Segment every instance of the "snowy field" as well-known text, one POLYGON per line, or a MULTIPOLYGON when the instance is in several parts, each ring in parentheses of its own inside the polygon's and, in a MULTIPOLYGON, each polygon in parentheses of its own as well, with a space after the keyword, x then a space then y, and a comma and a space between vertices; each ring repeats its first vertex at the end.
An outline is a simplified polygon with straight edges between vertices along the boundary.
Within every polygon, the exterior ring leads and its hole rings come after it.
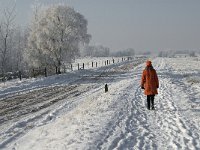
POLYGON ((196 58, 157 58, 153 59, 153 64, 158 74, 160 84, 159 93, 155 98, 156 110, 154 111, 146 109, 146 99, 140 87, 141 73, 145 66, 145 58, 130 60, 102 67, 91 69, 75 71, 65 74, 45 78, 24 80, 20 81, 16 80, 0 84, 0 149, 13 150, 73 150, 77 149, 86 150, 86 149, 93 150, 103 149, 114 150, 136 150, 141 149, 148 150, 152 149, 165 150, 187 150, 189 149, 193 150, 200 149, 200 65, 200 61, 196 58), (108 84, 109 91, 105 94, 103 85, 108 84))

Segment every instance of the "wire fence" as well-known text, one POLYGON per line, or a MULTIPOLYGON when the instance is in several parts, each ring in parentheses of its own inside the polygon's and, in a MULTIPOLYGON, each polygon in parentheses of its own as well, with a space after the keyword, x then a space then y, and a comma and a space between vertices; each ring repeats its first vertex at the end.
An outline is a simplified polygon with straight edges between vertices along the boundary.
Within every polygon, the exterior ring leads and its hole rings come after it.
POLYGON ((24 78, 35 78, 39 76, 43 76, 45 77, 57 74, 69 72, 77 70, 80 70, 91 69, 106 66, 125 61, 128 61, 133 59, 133 57, 115 57, 117 58, 103 59, 90 60, 88 61, 84 60, 75 62, 70 64, 64 65, 63 64, 60 68, 56 67, 47 67, 33 68, 29 70, 18 71, 14 72, 8 72, 2 75, 0 75, 0 82, 6 82, 6 81, 19 78, 21 81, 23 77, 24 78))

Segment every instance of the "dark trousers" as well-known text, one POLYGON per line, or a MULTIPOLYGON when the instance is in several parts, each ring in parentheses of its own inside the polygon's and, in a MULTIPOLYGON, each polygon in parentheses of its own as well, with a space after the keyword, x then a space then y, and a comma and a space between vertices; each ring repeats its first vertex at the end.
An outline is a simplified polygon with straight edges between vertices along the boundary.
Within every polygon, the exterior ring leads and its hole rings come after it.
POLYGON ((156 95, 147 95, 147 108, 150 109, 150 105, 153 110, 154 108, 154 96, 156 95))

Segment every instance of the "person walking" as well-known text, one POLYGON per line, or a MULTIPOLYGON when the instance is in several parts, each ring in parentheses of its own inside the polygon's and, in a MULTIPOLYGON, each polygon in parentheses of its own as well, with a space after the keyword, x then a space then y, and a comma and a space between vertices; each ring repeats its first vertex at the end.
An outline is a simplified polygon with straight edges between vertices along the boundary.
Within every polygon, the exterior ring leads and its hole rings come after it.
POLYGON ((159 83, 156 71, 153 67, 152 64, 152 62, 148 60, 147 62, 146 60, 146 66, 144 70, 143 71, 141 81, 141 88, 144 89, 144 94, 147 95, 147 109, 151 110, 150 109, 150 107, 153 111, 155 109, 154 104, 154 96, 159 93, 158 92, 157 90, 159 87, 159 83))

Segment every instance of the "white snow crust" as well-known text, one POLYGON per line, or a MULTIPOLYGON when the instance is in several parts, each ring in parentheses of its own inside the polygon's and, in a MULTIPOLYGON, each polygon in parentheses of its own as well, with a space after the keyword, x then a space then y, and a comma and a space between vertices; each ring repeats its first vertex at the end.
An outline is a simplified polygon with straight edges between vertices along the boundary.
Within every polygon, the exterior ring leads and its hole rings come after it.
POLYGON ((138 58, 130 61, 126 61, 99 68, 75 71, 61 75, 44 78, 34 79, 25 79, 21 81, 15 80, 0 84, 0 149, 13 150, 87 150, 94 150, 98 149, 109 150, 135 150, 141 149, 148 150, 152 149, 165 150, 193 150, 200 149, 200 76, 200 60, 188 57, 186 58, 156 58, 152 59, 152 63, 158 74, 160 86, 158 90, 159 94, 155 96, 155 100, 156 110, 147 110, 146 105, 146 97, 140 87, 140 83, 142 71, 145 67, 146 58, 138 58), (106 94, 103 87, 108 84, 108 91, 106 94))

